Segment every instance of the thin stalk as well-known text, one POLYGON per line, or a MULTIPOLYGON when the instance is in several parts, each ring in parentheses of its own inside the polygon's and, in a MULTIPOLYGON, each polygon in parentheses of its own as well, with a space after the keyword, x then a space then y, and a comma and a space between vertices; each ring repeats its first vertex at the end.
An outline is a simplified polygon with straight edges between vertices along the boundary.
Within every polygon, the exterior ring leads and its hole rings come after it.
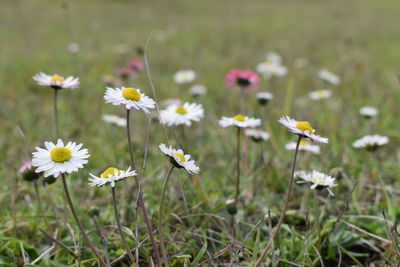
POLYGON ((314 204, 315 216, 315 220, 317 231, 318 240, 317 241, 317 247, 318 251, 320 249, 321 235, 321 231, 319 217, 318 200, 317 192, 316 190, 318 189, 314 189, 314 204))
POLYGON ((115 187, 112 187, 112 194, 113 202, 115 217, 119 232, 126 251, 131 261, 131 263, 135 263, 135 259, 124 237, 122 229, 120 224, 118 212, 117 203, 116 198, 115 187))
POLYGON ((72 202, 67 185, 64 173, 61 174, 62 178, 64 192, 68 202, 69 207, 72 213, 76 223, 78 226, 85 240, 88 244, 90 248, 95 255, 98 259, 101 264, 105 267, 107 267, 106 263, 97 250, 92 243, 87 235, 83 226, 77 214, 72 202))
POLYGON ((287 192, 285 201, 281 212, 280 217, 274 232, 267 245, 258 259, 253 267, 256 267, 260 265, 264 257, 265 257, 271 246, 271 239, 273 243, 273 241, 279 233, 280 231, 281 226, 284 220, 289 201, 294 181, 294 175, 299 147, 299 146, 302 136, 298 134, 298 138, 292 166, 291 177, 289 183, 288 191, 287 192))
MULTIPOLYGON (((140 184, 137 176, 134 176, 135 181, 135 185, 138 191, 138 204, 141 208, 146 226, 151 242, 154 252, 156 265, 160 266, 160 255, 157 247, 152 228, 150 221, 148 217, 143 198, 140 188, 140 184)), ((133 169, 137 169, 135 167, 135 163, 133 153, 131 140, 130 121, 130 110, 127 110, 127 130, 128 146, 130 154, 131 166, 133 169)))
POLYGON ((42 206, 40 197, 39 192, 38 183, 37 185, 37 180, 33 180, 34 188, 38 204, 39 211, 40 215, 43 219, 45 223, 48 230, 52 229, 50 227, 50 226, 49 222, 46 217, 42 206))
POLYGON ((106 239, 103 235, 100 228, 96 218, 96 216, 93 216, 91 217, 94 223, 96 229, 98 233, 102 243, 102 246, 104 250, 104 254, 106 259, 107 265, 109 267, 111 267, 108 252, 107 240, 106 239))
POLYGON ((164 240, 162 223, 163 213, 163 207, 165 196, 167 185, 172 172, 174 168, 174 165, 172 165, 165 178, 160 199, 159 211, 158 224, 158 231, 160 240, 160 244, 162 256, 165 266, 168 266, 168 259, 165 247, 164 240))
POLYGON ((239 127, 237 127, 237 144, 236 155, 237 159, 236 166, 237 171, 236 184, 236 189, 235 200, 236 204, 238 204, 240 192, 240 154, 240 146, 241 128, 239 127))
POLYGON ((54 116, 55 130, 56 138, 58 138, 60 137, 59 133, 58 118, 58 90, 60 89, 53 89, 54 93, 54 116))

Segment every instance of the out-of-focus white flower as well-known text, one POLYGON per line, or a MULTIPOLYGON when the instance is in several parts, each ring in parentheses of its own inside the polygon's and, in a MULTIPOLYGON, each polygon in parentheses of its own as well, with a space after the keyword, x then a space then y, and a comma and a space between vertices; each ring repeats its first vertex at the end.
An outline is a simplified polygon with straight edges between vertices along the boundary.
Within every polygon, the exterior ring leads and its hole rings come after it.
POLYGON ((170 146, 171 147, 168 147, 164 144, 160 144, 159 147, 162 153, 168 156, 169 157, 171 162, 175 167, 180 168, 184 168, 188 173, 193 174, 200 172, 200 168, 196 165, 194 160, 190 160, 191 156, 188 154, 184 154, 183 150, 181 149, 175 149, 170 146))
POLYGON ((275 52, 271 51, 266 54, 266 60, 272 63, 280 65, 281 63, 282 65, 282 56, 279 54, 275 52))
POLYGON ((328 143, 328 139, 314 134, 315 130, 316 129, 313 129, 310 123, 306 121, 297 121, 293 119, 288 116, 282 116, 278 121, 287 128, 288 128, 289 131, 293 133, 317 142, 324 143, 328 143))
POLYGON ((71 42, 73 43, 69 43, 67 46, 67 50, 71 53, 75 53, 79 52, 80 48, 79 44, 75 42, 71 42))
POLYGON ((192 87, 191 85, 190 91, 191 95, 195 97, 198 97, 206 94, 207 92, 207 88, 203 85, 193 85, 192 87))
POLYGON ((113 88, 107 87, 106 92, 104 96, 106 103, 110 103, 114 105, 125 105, 126 109, 130 109, 133 108, 137 110, 143 110, 146 114, 150 114, 149 109, 155 108, 155 101, 151 98, 142 93, 140 93, 140 89, 132 88, 124 88, 126 87, 118 88, 113 88))
POLYGON ((327 89, 319 89, 321 90, 312 91, 309 93, 309 97, 314 100, 318 101, 324 99, 330 98, 332 95, 332 91, 327 89))
POLYGON ((334 183, 336 179, 326 174, 317 171, 307 172, 303 171, 299 171, 295 173, 295 176, 297 176, 304 180, 302 181, 298 181, 298 183, 310 183, 312 184, 311 189, 322 189, 326 188, 328 191, 330 195, 334 196, 333 191, 332 193, 331 188, 336 186, 338 185, 334 183))
POLYGON ((127 123, 125 118, 117 116, 118 115, 105 114, 102 116, 102 120, 105 122, 119 126, 124 127, 126 127, 127 123))
POLYGON ((260 105, 266 105, 269 101, 273 99, 273 94, 268 92, 260 92, 256 94, 256 97, 260 105))
POLYGON ((172 105, 167 107, 167 109, 160 111, 160 122, 168 126, 172 126, 181 125, 191 126, 193 120, 197 122, 201 120, 204 116, 204 110, 201 104, 191 103, 185 103, 182 105, 172 105))
MULTIPOLYGON (((308 151, 315 154, 320 154, 320 147, 317 145, 312 144, 309 142, 305 140, 301 140, 299 144, 299 150, 301 150, 308 151)), ((295 150, 296 148, 297 142, 290 142, 285 145, 285 149, 288 150, 295 150)))
POLYGON ((278 77, 286 75, 288 71, 286 66, 269 61, 265 61, 265 62, 260 63, 256 66, 256 70, 266 78, 269 78, 273 76, 278 76, 278 77))
POLYGON ((173 79, 176 83, 181 84, 189 83, 193 81, 196 77, 196 73, 192 70, 180 70, 174 74, 173 79))
POLYGON ((381 147, 389 143, 389 139, 387 136, 375 135, 367 135, 357 140, 353 143, 353 148, 364 149, 370 151, 374 151, 381 147))
POLYGON ((258 126, 261 125, 261 120, 259 119, 252 118, 239 114, 232 117, 223 117, 219 120, 219 124, 221 127, 225 127, 234 126, 242 128, 253 128, 258 126))
POLYGON ((269 139, 270 135, 266 132, 261 130, 255 129, 245 129, 245 135, 252 138, 255 142, 265 141, 269 139))
POLYGON ((49 86, 53 88, 54 89, 60 89, 64 88, 69 89, 73 89, 78 87, 80 83, 79 78, 75 78, 71 76, 64 78, 64 77, 57 74, 52 75, 48 75, 42 72, 41 72, 33 77, 33 78, 39 85, 44 86, 49 86))
POLYGON ((100 176, 96 176, 91 173, 88 174, 92 177, 90 178, 89 179, 89 185, 92 186, 102 186, 109 183, 111 187, 115 187, 115 183, 120 180, 130 177, 137 176, 137 174, 135 170, 131 171, 129 167, 126 171, 117 169, 113 167, 108 167, 100 176))
POLYGON ((377 108, 368 106, 364 106, 366 107, 363 107, 359 110, 360 114, 366 118, 372 118, 377 116, 379 112, 377 108))
POLYGON ((329 71, 325 69, 321 69, 318 74, 319 78, 327 82, 332 84, 337 85, 340 83, 340 78, 336 75, 329 71))

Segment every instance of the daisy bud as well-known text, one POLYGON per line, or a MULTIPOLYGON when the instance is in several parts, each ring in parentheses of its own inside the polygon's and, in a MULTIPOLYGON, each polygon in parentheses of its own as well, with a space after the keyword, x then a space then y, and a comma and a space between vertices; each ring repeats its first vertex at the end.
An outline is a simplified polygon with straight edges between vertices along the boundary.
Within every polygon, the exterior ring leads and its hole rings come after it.
POLYGON ((24 162, 22 166, 20 167, 19 171, 22 175, 22 177, 25 181, 30 182, 32 182, 40 178, 40 174, 36 173, 34 169, 32 167, 32 161, 30 160, 25 162, 24 162))
POLYGON ((51 176, 45 177, 43 179, 43 185, 50 185, 56 182, 57 180, 52 174, 51 176))
POLYGON ((237 208, 236 203, 234 199, 228 199, 225 204, 229 214, 231 215, 235 215, 237 212, 237 208))
POLYGON ((97 207, 93 207, 89 209, 89 216, 92 217, 98 217, 100 214, 100 209, 97 208, 97 207))

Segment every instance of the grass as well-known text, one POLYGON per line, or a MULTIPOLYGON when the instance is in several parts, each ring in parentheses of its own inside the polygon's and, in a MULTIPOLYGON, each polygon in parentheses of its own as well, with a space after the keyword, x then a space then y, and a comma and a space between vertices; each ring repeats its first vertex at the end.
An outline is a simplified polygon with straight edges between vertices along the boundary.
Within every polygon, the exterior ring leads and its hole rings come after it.
MULTIPOLYGON (((40 216, 33 185, 21 179, 17 169, 33 150, 47 140, 54 140, 53 119, 53 98, 51 90, 35 85, 31 77, 40 71, 78 76, 81 80, 80 88, 73 91, 61 91, 59 104, 61 137, 83 143, 92 156, 83 170, 67 177, 79 215, 96 246, 101 249, 101 241, 89 213, 93 207, 101 210, 97 220, 106 238, 110 259, 117 259, 124 251, 115 223, 110 191, 105 188, 92 188, 87 185, 89 172, 97 174, 110 166, 124 168, 130 165, 125 129, 105 124, 100 115, 107 113, 125 116, 125 110, 104 103, 105 84, 100 79, 131 58, 142 58, 137 52, 151 35, 147 52, 158 101, 175 98, 202 103, 206 113, 205 119, 185 130, 186 140, 182 140, 180 129, 161 127, 154 118, 150 126, 149 150, 143 187, 146 204, 156 230, 159 198, 168 163, 158 150, 158 144, 168 140, 174 145, 183 142, 202 170, 199 175, 189 176, 179 170, 172 173, 164 208, 164 234, 171 265, 176 266, 186 258, 181 255, 190 255, 190 266, 208 266, 231 263, 252 266, 269 240, 268 220, 263 217, 272 210, 272 224, 276 223, 287 186, 293 153, 284 149, 284 144, 296 138, 276 122, 279 117, 286 114, 311 121, 320 134, 329 138, 331 143, 322 146, 320 157, 300 152, 297 169, 314 169, 336 175, 338 182, 334 198, 329 198, 324 190, 318 195, 319 214, 313 210, 314 199, 308 187, 295 185, 281 233, 274 243, 275 257, 281 260, 278 266, 290 266, 290 262, 307 266, 336 266, 341 258, 342 265, 395 264, 398 259, 387 232, 382 213, 384 209, 390 225, 399 218, 398 165, 398 104, 400 94, 397 76, 400 65, 398 19, 399 2, 394 0, 314 1, 155 1, 150 4, 144 1, 11 1, 1 0, 0 19, 2 25, 0 49, 0 97, 3 101, 0 107, 0 180, 0 266, 18 266, 33 261, 53 244, 38 229, 43 228, 52 235, 58 230, 58 240, 78 254, 71 236, 65 227, 54 227, 55 218, 44 187, 39 188, 44 210, 53 227, 49 231, 40 216), (231 218, 224 202, 235 195, 235 131, 218 127, 218 119, 222 116, 235 114, 239 104, 237 91, 223 87, 224 75, 232 68, 253 68, 264 59, 266 51, 276 51, 283 55, 285 64, 289 67, 289 75, 272 81, 262 81, 261 89, 274 93, 274 100, 265 108, 260 108, 255 101, 255 92, 248 93, 246 101, 249 115, 262 118, 272 135, 269 142, 262 145, 249 142, 249 176, 242 178, 241 185, 244 204, 238 207, 236 242, 232 241, 229 225, 231 218), (198 76, 195 82, 208 86, 208 94, 197 100, 192 99, 186 87, 180 88, 173 83, 172 76, 178 69, 193 68, 198 76), (381 149, 375 157, 351 147, 352 142, 363 135, 375 133, 390 136, 390 145, 381 149), (342 78, 342 83, 334 88, 317 79, 317 71, 322 68, 330 69, 342 78), (323 102, 313 102, 307 98, 308 91, 328 86, 333 92, 333 97, 323 102), (378 106, 380 113, 377 119, 366 121, 357 112, 364 105, 378 106), (316 213, 319 217, 322 239, 328 239, 319 249, 314 223, 316 213), (293 66, 297 58, 307 58, 309 66, 301 70, 293 66), (69 53, 65 47, 72 42, 80 43, 80 51, 76 54, 69 53), (350 195, 351 187, 361 179, 368 179, 367 187, 359 187, 350 195), (344 208, 349 197, 348 208, 333 232, 332 226, 344 208), (382 179, 390 197, 388 202, 377 177, 382 179), (258 164, 260 149, 264 154, 267 164, 258 164), (251 190, 255 178, 257 191, 251 190)), ((147 119, 141 112, 133 112, 133 145, 138 167, 142 166, 147 132, 147 119)), ((70 266, 78 263, 65 248, 56 248, 33 266, 70 266)), ((127 240, 131 248, 135 248, 133 220, 126 221, 126 182, 121 182, 116 186, 127 240)), ((140 252, 141 266, 147 266, 151 250, 144 223, 139 212, 140 252)), ((62 184, 58 181, 48 187, 59 208, 67 215, 77 239, 83 245, 69 212, 63 205, 62 184)), ((131 84, 152 95, 146 74, 142 72, 131 84)), ((93 254, 85 247, 80 258, 83 264, 92 265, 93 254)), ((122 261, 114 266, 127 266, 122 261)))

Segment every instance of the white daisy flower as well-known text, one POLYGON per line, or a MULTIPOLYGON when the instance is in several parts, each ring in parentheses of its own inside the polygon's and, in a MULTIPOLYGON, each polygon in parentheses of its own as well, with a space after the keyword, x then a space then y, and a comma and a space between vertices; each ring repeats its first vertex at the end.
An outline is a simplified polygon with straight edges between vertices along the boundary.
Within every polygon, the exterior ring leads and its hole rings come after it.
POLYGON ((75 42, 71 42, 73 43, 69 43, 67 46, 67 50, 71 53, 75 53, 79 52, 80 48, 79 44, 75 42))
POLYGON ((117 116, 117 115, 104 114, 102 117, 102 120, 105 122, 119 126, 124 127, 126 127, 127 123, 125 118, 117 116))
POLYGON ((260 92, 256 94, 256 97, 260 105, 266 105, 269 101, 273 99, 273 94, 268 92, 260 92))
POLYGON ((239 114, 232 117, 223 117, 219 120, 219 124, 220 126, 226 128, 224 127, 234 126, 242 128, 253 128, 258 126, 261 125, 261 120, 259 119, 252 118, 239 114))
POLYGON ((164 144, 160 144, 159 147, 162 153, 168 156, 169 157, 171 162, 175 167, 180 168, 184 168, 187 172, 191 174, 195 174, 199 172, 200 168, 196 165, 194 160, 190 160, 191 155, 185 154, 184 154, 183 150, 179 149, 175 149, 170 146, 171 147, 168 147, 164 144))
POLYGON ((160 122, 169 126, 182 125, 191 126, 193 120, 197 122, 201 120, 204 116, 204 110, 201 104, 191 103, 185 103, 182 105, 176 105, 174 104, 169 106, 164 110, 160 110, 160 122))
POLYGON ((110 187, 114 187, 116 182, 125 178, 130 177, 137 176, 137 174, 135 170, 131 171, 129 167, 126 171, 117 169, 113 167, 108 167, 100 176, 96 176, 91 173, 90 172, 90 176, 93 178, 89 178, 89 185, 92 186, 102 186, 108 183, 110 183, 110 187))
POLYGON ((181 84, 193 82, 196 77, 196 73, 192 70, 180 70, 174 74, 173 79, 176 83, 181 84))
POLYGON ((375 135, 367 135, 357 140, 353 143, 353 146, 354 148, 365 149, 369 151, 374 151, 381 147, 385 145, 389 142, 389 138, 387 136, 375 135))
MULTIPOLYGON (((317 145, 312 144, 308 141, 304 140, 301 140, 299 144, 299 150, 309 151, 310 152, 316 154, 320 154, 320 147, 317 145)), ((285 145, 285 149, 288 150, 295 150, 296 148, 297 142, 290 142, 285 145)))
POLYGON ((250 137, 256 142, 265 141, 269 139, 270 135, 266 132, 261 130, 253 129, 245 129, 244 133, 245 133, 246 136, 250 137))
POLYGON ((282 56, 279 54, 275 52, 268 52, 266 55, 266 60, 273 63, 277 64, 281 64, 282 62, 282 56))
POLYGON ((120 88, 113 88, 107 87, 106 92, 104 96, 106 103, 111 103, 114 105, 125 105, 127 109, 133 108, 137 110, 143 110, 146 114, 150 114, 149 109, 155 108, 155 101, 151 98, 140 92, 140 89, 132 88, 131 87, 127 88, 124 87, 120 88))
POLYGON ((326 174, 316 171, 313 170, 312 172, 299 171, 295 173, 295 176, 297 176, 304 180, 303 181, 299 181, 296 183, 311 183, 311 189, 321 189, 326 188, 328 191, 330 195, 334 196, 334 195, 331 190, 332 186, 333 187, 338 185, 334 183, 336 179, 326 174))
POLYGON ((287 73, 288 72, 287 67, 284 66, 279 64, 274 63, 269 61, 265 61, 265 62, 260 63, 256 66, 256 70, 266 78, 269 78, 273 76, 279 76, 277 77, 285 76, 287 73))
POLYGON ((312 91, 309 93, 309 97, 313 100, 319 101, 320 100, 330 98, 332 95, 332 91, 327 89, 319 89, 321 90, 312 91))
POLYGON ((287 128, 291 132, 295 134, 297 134, 303 137, 308 138, 314 141, 322 143, 328 143, 328 139, 314 134, 315 130, 316 129, 313 129, 310 123, 306 121, 297 121, 293 119, 288 116, 283 116, 277 121, 279 122, 287 128))
POLYGON ((190 91, 191 95, 195 97, 201 96, 206 94, 207 93, 207 89, 206 86, 202 85, 193 85, 192 87, 191 85, 190 91))
POLYGON ((88 162, 87 158, 90 156, 87 149, 81 149, 82 144, 76 145, 76 142, 68 142, 64 147, 64 142, 60 138, 55 145, 53 142, 44 142, 46 149, 36 147, 37 152, 33 152, 32 166, 37 167, 35 173, 44 172, 44 177, 47 177, 51 175, 58 177, 60 173, 70 173, 78 171, 79 168, 83 168, 83 165, 88 162))
POLYGON ((359 113, 360 111, 360 114, 366 118, 372 118, 377 116, 379 112, 377 108, 368 106, 366 106, 361 108, 360 107, 359 113))
POLYGON ((318 72, 318 74, 319 78, 327 82, 332 84, 337 85, 340 83, 340 78, 336 75, 329 71, 325 69, 323 69, 318 72))
POLYGON ((80 83, 79 78, 75 78, 71 76, 69 76, 66 78, 57 74, 52 75, 48 75, 42 72, 40 72, 40 73, 34 76, 33 77, 33 78, 39 85, 44 86, 49 86, 53 88, 54 89, 60 89, 64 88, 69 89, 73 89, 78 87, 80 83))

